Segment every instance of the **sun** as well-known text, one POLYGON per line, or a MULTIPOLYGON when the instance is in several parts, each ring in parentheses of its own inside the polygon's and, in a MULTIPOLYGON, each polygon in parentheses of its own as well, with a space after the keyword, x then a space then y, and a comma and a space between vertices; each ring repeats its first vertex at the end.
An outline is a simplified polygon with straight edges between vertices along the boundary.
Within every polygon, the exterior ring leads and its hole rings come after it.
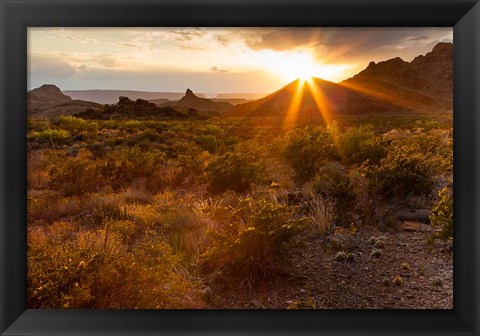
POLYGON ((261 56, 264 61, 263 64, 269 71, 280 76, 283 81, 290 82, 297 79, 308 80, 313 77, 318 77, 330 81, 337 81, 342 79, 347 69, 351 67, 351 65, 341 64, 326 64, 316 59, 312 53, 307 50, 302 51, 270 52, 267 54, 262 54, 261 56))
POLYGON ((312 55, 306 52, 299 52, 295 53, 279 53, 269 56, 267 67, 273 72, 279 74, 285 81, 292 81, 299 78, 305 80, 315 76, 318 72, 318 65, 316 64, 312 55))

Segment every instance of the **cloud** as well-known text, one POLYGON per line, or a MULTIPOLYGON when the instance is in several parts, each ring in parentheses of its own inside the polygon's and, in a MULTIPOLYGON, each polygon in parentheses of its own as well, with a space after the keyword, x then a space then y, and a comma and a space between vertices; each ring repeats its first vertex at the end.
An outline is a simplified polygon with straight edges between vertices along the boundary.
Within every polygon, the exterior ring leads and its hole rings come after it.
POLYGON ((313 43, 320 33, 320 29, 302 28, 274 28, 272 29, 257 29, 251 32, 248 32, 245 41, 247 46, 254 50, 269 49, 279 51, 288 50, 300 46, 313 43))
POLYGON ((94 57, 90 58, 90 62, 96 63, 105 67, 112 68, 117 66, 118 64, 118 60, 114 57, 110 55, 101 55, 94 57))
POLYGON ((225 73, 229 72, 227 71, 229 70, 223 69, 221 69, 216 66, 212 66, 210 70, 214 72, 225 73))
POLYGON ((418 46, 420 44, 426 44, 436 40, 452 39, 452 28, 404 28, 400 27, 350 28, 338 28, 327 27, 323 28, 258 28, 250 31, 240 32, 243 36, 246 45, 254 50, 269 49, 277 51, 282 51, 305 46, 315 46, 318 48, 342 48, 349 51, 353 54, 369 52, 382 48, 386 48, 401 45, 406 45, 410 47, 418 46))
POLYGON ((76 75, 78 69, 77 68, 61 58, 40 54, 30 54, 28 58, 27 67, 27 87, 31 89, 38 87, 44 84, 57 84, 69 81, 76 75))
POLYGON ((72 65, 68 62, 61 58, 55 56, 39 54, 30 54, 28 61, 28 70, 29 74, 36 76, 53 79, 71 77, 76 73, 76 67, 72 65))

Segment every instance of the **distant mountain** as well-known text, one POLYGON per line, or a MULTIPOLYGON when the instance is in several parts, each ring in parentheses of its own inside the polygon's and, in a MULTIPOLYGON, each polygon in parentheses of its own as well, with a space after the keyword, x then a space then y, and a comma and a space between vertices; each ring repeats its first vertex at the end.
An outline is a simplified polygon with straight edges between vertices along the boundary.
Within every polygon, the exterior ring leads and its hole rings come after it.
POLYGON ((423 56, 419 56, 410 62, 405 62, 400 57, 377 63, 371 62, 367 68, 355 76, 340 83, 335 83, 316 78, 306 82, 301 91, 297 92, 300 81, 296 80, 277 91, 261 99, 255 101, 237 105, 223 115, 227 117, 272 117, 283 121, 292 109, 294 97, 301 97, 294 109, 299 111, 291 116, 300 121, 306 122, 323 120, 325 115, 330 116, 337 114, 403 114, 431 112, 435 113, 448 112, 452 110, 453 91, 453 43, 438 43, 432 51, 423 56))
POLYGON ((220 93, 219 95, 218 93, 214 99, 222 100, 231 99, 239 99, 254 100, 262 98, 266 96, 267 94, 247 93, 220 93))
POLYGON ((399 57, 378 63, 371 62, 366 69, 349 79, 346 80, 341 84, 380 96, 391 97, 398 104, 416 110, 424 112, 443 112, 452 110, 453 102, 453 43, 438 43, 428 54, 418 56, 410 62, 405 62, 399 57))
POLYGON ((100 108, 102 105, 91 102, 79 100, 73 100, 68 96, 62 93, 60 89, 54 85, 46 84, 27 93, 27 112, 29 116, 44 117, 54 117, 60 115, 70 115, 84 110, 87 108, 100 108))
MULTIPOLYGON (((183 97, 183 92, 153 92, 129 90, 65 90, 64 93, 75 99, 79 99, 91 101, 102 104, 115 104, 120 96, 127 97, 132 100, 140 99, 149 100, 154 100, 161 99, 165 101, 174 100, 178 100, 183 97)), ((204 94, 196 94, 200 97, 204 97, 204 94)))
POLYGON ((210 99, 214 102, 225 102, 235 105, 246 103, 250 101, 253 101, 254 99, 236 98, 212 98, 210 99))
POLYGON ((222 113, 232 108, 234 106, 227 102, 216 102, 210 99, 203 98, 199 97, 193 93, 190 89, 187 89, 185 95, 179 100, 175 102, 169 102, 157 104, 157 105, 162 106, 168 106, 174 108, 179 108, 182 110, 188 109, 192 109, 199 112, 207 112, 222 113))

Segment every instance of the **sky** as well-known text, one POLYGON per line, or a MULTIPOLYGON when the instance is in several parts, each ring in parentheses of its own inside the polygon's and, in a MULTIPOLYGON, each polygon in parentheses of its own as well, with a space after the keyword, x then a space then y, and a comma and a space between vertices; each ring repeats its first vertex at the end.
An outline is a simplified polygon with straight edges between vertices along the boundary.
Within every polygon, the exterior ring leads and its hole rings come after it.
POLYGON ((28 73, 27 84, 29 90, 45 84, 55 84, 63 90, 107 89, 173 92, 184 92, 188 87, 195 92, 211 94, 226 93, 271 93, 299 77, 318 77, 335 82, 351 77, 365 68, 371 60, 377 62, 397 57, 410 62, 415 56, 427 54, 437 42, 453 42, 453 31, 452 27, 432 28, 232 28, 190 28, 184 27, 164 28, 42 28, 28 28, 28 73))

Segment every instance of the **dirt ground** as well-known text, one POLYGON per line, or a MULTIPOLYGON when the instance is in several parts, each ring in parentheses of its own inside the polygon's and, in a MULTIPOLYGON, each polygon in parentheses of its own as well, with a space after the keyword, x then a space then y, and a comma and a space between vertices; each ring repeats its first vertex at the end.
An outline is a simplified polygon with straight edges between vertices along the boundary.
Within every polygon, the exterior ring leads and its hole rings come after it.
POLYGON ((250 288, 225 288, 220 284, 212 285, 212 293, 209 306, 213 308, 270 309, 453 309, 453 251, 439 242, 428 248, 426 243, 431 233, 422 229, 415 230, 399 226, 395 232, 384 231, 374 227, 365 227, 352 238, 353 247, 347 253, 335 251, 325 236, 311 236, 293 251, 293 258, 289 275, 280 275, 250 288))

